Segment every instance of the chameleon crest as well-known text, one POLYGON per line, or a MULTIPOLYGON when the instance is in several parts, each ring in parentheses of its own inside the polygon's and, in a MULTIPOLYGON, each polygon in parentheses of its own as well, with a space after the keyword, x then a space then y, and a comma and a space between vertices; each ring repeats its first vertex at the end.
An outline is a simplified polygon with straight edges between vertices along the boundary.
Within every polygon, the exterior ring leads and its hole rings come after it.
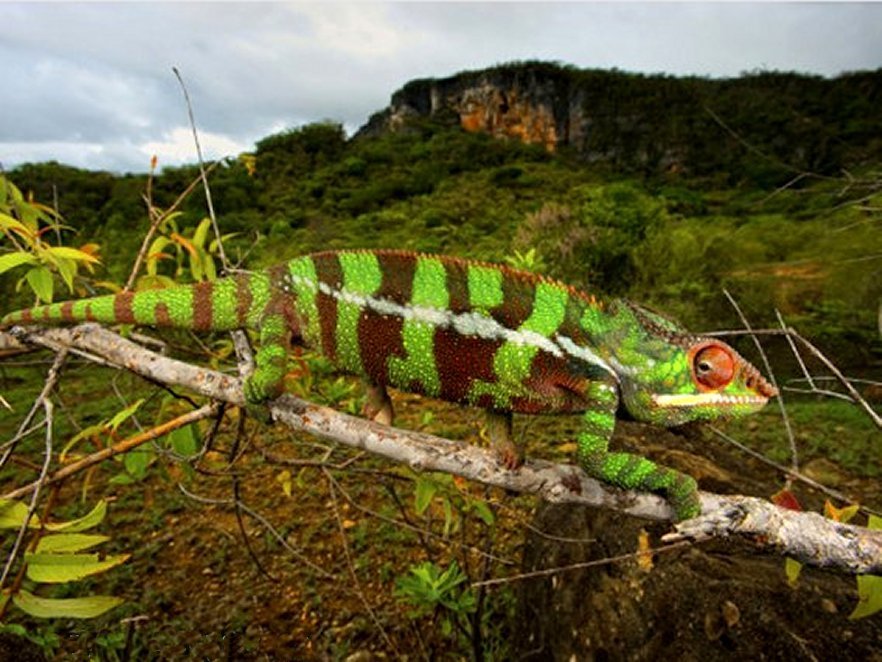
POLYGON ((258 404, 281 394, 292 342, 306 344, 331 359, 342 371, 362 376, 369 385, 365 414, 387 424, 394 418, 388 386, 487 410, 489 433, 505 465, 515 469, 523 459, 521 450, 511 439, 511 413, 581 413, 583 422, 578 437, 578 462, 589 475, 624 488, 659 492, 669 498, 678 519, 696 516, 700 510, 695 480, 637 455, 609 451, 617 413, 662 426, 748 414, 761 408, 777 392, 749 362, 720 340, 695 336, 656 314, 625 301, 606 302, 552 279, 498 265, 452 257, 391 250, 327 251, 300 257, 262 272, 240 274, 213 282, 59 303, 12 313, 0 320, 0 327, 21 323, 55 324, 94 321, 213 331, 249 328, 260 332, 255 372, 245 383, 246 399, 258 404))

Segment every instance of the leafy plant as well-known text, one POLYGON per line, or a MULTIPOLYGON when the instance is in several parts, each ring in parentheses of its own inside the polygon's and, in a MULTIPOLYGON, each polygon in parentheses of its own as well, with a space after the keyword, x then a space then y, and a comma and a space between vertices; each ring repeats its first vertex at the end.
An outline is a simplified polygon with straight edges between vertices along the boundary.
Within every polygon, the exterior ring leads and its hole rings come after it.
MULTIPOLYGON (((146 256, 146 274, 139 278, 137 284, 138 289, 144 289, 173 286, 186 273, 195 282, 215 280, 217 276, 215 262, 220 247, 217 239, 210 239, 211 218, 203 218, 191 233, 178 227, 177 219, 182 215, 179 211, 170 214, 161 224, 160 233, 151 243, 146 256), (159 265, 165 261, 173 261, 174 266, 173 278, 159 273, 159 265)), ((222 241, 235 236, 235 232, 222 236, 222 241)))
POLYGON ((397 580, 395 593, 398 598, 410 604, 414 609, 412 616, 418 617, 433 614, 441 617, 442 635, 448 636, 457 628, 464 630, 468 627, 468 616, 476 610, 476 598, 473 591, 467 586, 463 586, 467 578, 454 560, 445 570, 431 562, 424 562, 411 568, 408 574, 397 580))
MULTIPOLYGON (((28 508, 22 502, 0 499, 0 529, 19 529, 27 523, 27 528, 44 532, 23 556, 25 566, 24 577, 33 585, 58 584, 77 581, 108 570, 121 564, 129 558, 129 554, 104 556, 86 551, 109 540, 107 536, 82 533, 99 525, 107 513, 107 503, 102 500, 86 515, 78 519, 65 522, 43 522, 34 514, 28 520, 28 508)), ((123 599, 112 596, 100 595, 72 598, 60 598, 42 597, 18 584, 0 594, 0 611, 5 611, 9 601, 22 611, 36 618, 94 618, 121 604, 123 599)))
POLYGON ((38 300, 47 303, 52 302, 55 288, 54 275, 59 275, 72 293, 75 279, 81 267, 90 268, 98 262, 96 244, 87 244, 77 248, 52 244, 46 240, 46 236, 53 236, 60 242, 60 231, 70 229, 61 224, 59 215, 49 207, 24 198, 20 190, 0 174, 0 232, 12 248, 0 255, 0 274, 15 269, 24 269, 24 274, 17 283, 16 290, 27 284, 38 300))

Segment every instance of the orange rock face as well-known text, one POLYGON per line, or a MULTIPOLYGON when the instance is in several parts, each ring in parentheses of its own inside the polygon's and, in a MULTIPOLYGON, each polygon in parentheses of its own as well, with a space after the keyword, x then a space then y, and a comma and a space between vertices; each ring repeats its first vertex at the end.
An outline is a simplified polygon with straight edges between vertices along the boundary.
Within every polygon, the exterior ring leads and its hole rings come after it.
POLYGON ((517 88, 504 91, 492 85, 484 85, 466 90, 460 99, 455 100, 453 105, 459 114, 462 127, 469 132, 483 131, 498 137, 514 138, 530 144, 541 144, 549 151, 555 151, 559 137, 552 108, 522 98, 517 88))

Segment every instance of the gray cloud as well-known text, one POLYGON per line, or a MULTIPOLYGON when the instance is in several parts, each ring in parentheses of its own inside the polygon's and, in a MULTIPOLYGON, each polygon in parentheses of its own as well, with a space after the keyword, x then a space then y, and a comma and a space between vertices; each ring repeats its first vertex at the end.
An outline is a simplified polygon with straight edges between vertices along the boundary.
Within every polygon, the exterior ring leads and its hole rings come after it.
POLYGON ((0 106, 0 160, 8 167, 22 161, 52 158, 82 166, 144 170, 152 147, 163 149, 163 164, 187 159, 186 110, 170 67, 179 66, 186 79, 209 150, 249 149, 255 140, 277 129, 319 119, 334 119, 353 129, 386 104, 393 90, 414 77, 439 76, 516 59, 552 59, 587 67, 615 67, 631 71, 727 76, 759 68, 804 71, 827 75, 882 66, 882 4, 525 3, 273 4, 249 3, 107 3, 65 4, 0 4, 0 63, 3 73, 3 102, 0 106))

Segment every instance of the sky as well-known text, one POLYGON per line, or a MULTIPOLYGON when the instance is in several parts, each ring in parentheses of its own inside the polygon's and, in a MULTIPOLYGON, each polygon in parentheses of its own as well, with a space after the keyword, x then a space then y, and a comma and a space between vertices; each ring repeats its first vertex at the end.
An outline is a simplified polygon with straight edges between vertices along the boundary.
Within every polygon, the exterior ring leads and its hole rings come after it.
POLYGON ((210 159, 252 150, 255 141, 269 134, 315 121, 331 120, 343 123, 350 134, 388 104, 391 93, 413 78, 438 77, 515 60, 548 59, 587 68, 614 68, 635 72, 728 77, 755 70, 784 70, 835 76, 843 71, 882 68, 882 3, 609 2, 605 3, 337 2, 289 3, 227 2, 0 2, 0 164, 7 169, 23 162, 53 160, 82 167, 120 172, 145 172, 154 154, 162 166, 196 161, 185 101, 171 68, 178 67, 189 89, 203 150, 210 159))

